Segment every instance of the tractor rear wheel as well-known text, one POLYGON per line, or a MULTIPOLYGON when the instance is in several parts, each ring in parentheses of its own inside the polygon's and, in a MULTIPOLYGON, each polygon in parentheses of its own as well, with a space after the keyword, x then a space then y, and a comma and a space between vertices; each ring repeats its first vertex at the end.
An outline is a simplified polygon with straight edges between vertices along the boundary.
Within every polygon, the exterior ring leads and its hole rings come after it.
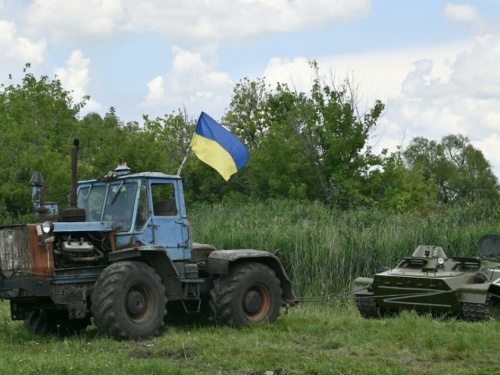
POLYGON ((90 318, 76 319, 69 319, 67 311, 61 310, 56 311, 40 310, 32 311, 26 320, 24 320, 24 325, 27 330, 35 335, 44 336, 52 335, 65 337, 72 335, 76 335, 86 331, 86 329, 91 323, 90 318))
POLYGON ((251 262, 253 263, 243 263, 234 267, 227 276, 221 276, 214 281, 214 287, 211 292, 210 309, 212 317, 216 323, 237 328, 247 325, 263 323, 265 322, 274 323, 278 317, 280 312, 282 291, 280 287, 280 282, 273 271, 265 265, 251 262))
POLYGON ((91 309, 95 324, 100 331, 118 340, 129 339, 144 339, 155 335, 163 324, 163 320, 166 314, 166 305, 165 288, 159 276, 152 267, 140 262, 124 261, 109 265, 99 276, 95 284, 91 299, 92 304, 91 309))

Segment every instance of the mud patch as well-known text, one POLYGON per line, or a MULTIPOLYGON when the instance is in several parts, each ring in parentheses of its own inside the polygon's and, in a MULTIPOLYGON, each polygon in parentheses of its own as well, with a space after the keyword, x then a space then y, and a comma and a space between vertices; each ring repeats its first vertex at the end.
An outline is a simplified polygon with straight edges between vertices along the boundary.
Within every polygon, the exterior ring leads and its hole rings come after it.
POLYGON ((192 358, 196 357, 196 349, 189 347, 182 347, 180 348, 169 348, 160 350, 156 353, 156 357, 161 358, 167 359, 182 360, 192 359, 192 358))

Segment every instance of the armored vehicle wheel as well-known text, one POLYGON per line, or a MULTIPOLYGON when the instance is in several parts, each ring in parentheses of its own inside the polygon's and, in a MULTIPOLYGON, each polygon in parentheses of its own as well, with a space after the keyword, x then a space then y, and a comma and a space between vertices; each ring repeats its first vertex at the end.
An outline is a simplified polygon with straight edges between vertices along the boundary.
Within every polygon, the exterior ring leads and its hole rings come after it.
POLYGON ((129 339, 139 339, 148 338, 156 334, 163 324, 163 320, 166 313, 166 304, 165 289, 160 278, 153 268, 140 262, 123 261, 109 265, 99 276, 95 284, 91 299, 92 304, 91 311, 94 317, 94 322, 100 331, 118 340, 129 339))
POLYGON ((367 318, 380 318, 380 312, 376 304, 375 297, 368 295, 355 295, 355 303, 358 310, 362 317, 367 318))
POLYGON ((211 292, 210 309, 212 317, 216 323, 237 328, 251 324, 257 324, 265 322, 274 323, 279 315, 281 304, 281 297, 282 291, 280 287, 280 282, 273 271, 268 267, 259 263, 243 263, 238 265, 226 276, 220 276, 214 283, 214 287, 211 292))
POLYGON ((476 303, 461 303, 462 311, 462 318, 467 321, 482 321, 490 319, 500 319, 500 304, 492 295, 488 295, 486 303, 482 304, 476 303))
POLYGON ((53 335, 58 336, 63 336, 76 335, 85 332, 86 328, 91 324, 90 318, 76 319, 69 319, 67 311, 55 311, 39 310, 31 312, 28 318, 24 321, 24 325, 27 330, 32 333, 41 336, 53 335))

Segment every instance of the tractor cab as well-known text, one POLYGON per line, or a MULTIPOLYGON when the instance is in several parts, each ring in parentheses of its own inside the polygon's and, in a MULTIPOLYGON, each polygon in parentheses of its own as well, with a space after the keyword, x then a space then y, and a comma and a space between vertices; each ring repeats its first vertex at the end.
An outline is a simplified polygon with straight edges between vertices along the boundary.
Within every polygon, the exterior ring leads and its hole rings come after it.
POLYGON ((181 180, 179 176, 168 175, 156 172, 148 172, 131 174, 129 167, 119 166, 116 170, 99 179, 79 182, 77 192, 77 206, 86 210, 86 222, 108 222, 112 224, 115 234, 116 250, 134 247, 139 247, 144 250, 162 247, 166 249, 171 259, 176 260, 189 259, 191 254, 191 243, 189 235, 189 224, 186 213, 181 180))

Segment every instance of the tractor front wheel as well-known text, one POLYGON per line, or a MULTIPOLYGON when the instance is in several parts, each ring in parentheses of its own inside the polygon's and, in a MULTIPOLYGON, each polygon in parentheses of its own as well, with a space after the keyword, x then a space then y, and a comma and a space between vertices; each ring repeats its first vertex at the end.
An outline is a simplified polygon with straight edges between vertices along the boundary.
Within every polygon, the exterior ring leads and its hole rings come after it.
POLYGON ((281 304, 281 297, 282 291, 280 287, 280 282, 273 270, 263 264, 251 262, 252 263, 243 263, 235 266, 227 276, 221 276, 214 281, 214 287, 211 292, 210 309, 212 317, 216 323, 237 328, 247 325, 267 322, 274 323, 279 315, 281 304))
POLYGON ((100 331, 118 340, 129 339, 144 339, 155 335, 163 324, 163 320, 166 314, 166 304, 165 289, 158 274, 149 266, 140 262, 124 261, 109 265, 98 277, 91 298, 92 305, 91 310, 95 324, 100 331))

